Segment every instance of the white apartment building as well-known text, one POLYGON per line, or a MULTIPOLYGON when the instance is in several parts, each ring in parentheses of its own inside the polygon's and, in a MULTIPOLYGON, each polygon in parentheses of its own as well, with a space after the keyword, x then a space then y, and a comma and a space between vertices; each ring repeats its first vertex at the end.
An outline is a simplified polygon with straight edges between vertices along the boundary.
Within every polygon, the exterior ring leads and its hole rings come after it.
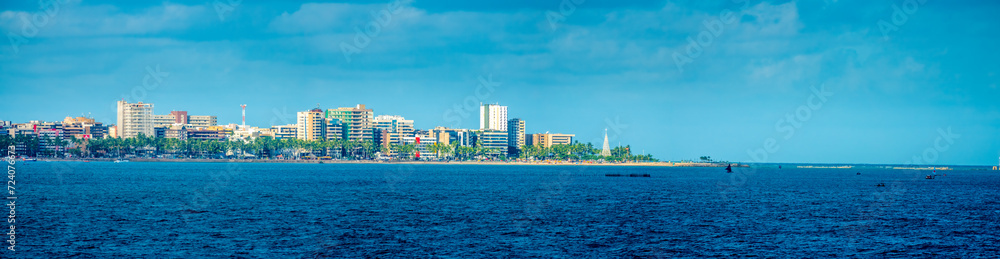
POLYGON ((481 104, 480 109, 480 130, 489 130, 506 131, 508 130, 507 125, 508 120, 507 118, 508 106, 501 106, 498 104, 481 104))
POLYGON ((128 103, 123 100, 117 102, 117 135, 124 138, 130 138, 138 136, 141 133, 147 136, 155 136, 153 125, 153 104, 138 102, 140 103, 128 103))

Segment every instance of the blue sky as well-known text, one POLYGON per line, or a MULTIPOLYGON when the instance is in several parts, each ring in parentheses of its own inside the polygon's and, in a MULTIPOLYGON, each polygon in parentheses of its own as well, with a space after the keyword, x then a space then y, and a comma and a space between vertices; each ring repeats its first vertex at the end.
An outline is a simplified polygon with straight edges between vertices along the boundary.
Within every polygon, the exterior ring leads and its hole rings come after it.
POLYGON ((597 141, 608 127, 612 139, 665 160, 693 159, 703 155, 734 161, 846 163, 914 163, 995 165, 1000 154, 1000 89, 997 2, 977 1, 652 1, 557 0, 477 1, 401 1, 391 9, 388 1, 357 1, 290 3, 285 1, 89 1, 65 0, 41 6, 35 1, 4 1, 0 6, 0 29, 7 38, 0 49, 0 119, 21 122, 32 120, 53 121, 86 113, 108 123, 114 122, 114 102, 122 98, 154 103, 157 115, 183 109, 194 115, 218 115, 220 123, 239 123, 241 104, 247 104, 247 124, 259 126, 294 123, 294 113, 314 107, 333 108, 365 103, 378 114, 396 114, 415 120, 418 128, 441 126, 477 127, 477 115, 461 116, 464 102, 498 102, 509 107, 510 116, 525 118, 529 132, 574 133, 582 141, 597 141), (355 44, 358 31, 370 30, 367 44, 355 44), (480 78, 492 78, 491 88, 480 89, 480 78), (345 57, 344 46, 353 46, 358 50, 345 57))

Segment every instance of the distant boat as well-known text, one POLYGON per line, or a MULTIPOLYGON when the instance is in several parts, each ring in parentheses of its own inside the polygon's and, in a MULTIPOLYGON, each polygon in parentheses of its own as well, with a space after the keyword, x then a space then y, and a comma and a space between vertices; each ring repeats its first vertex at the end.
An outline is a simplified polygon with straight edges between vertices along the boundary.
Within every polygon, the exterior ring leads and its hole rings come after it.
POLYGON ((727 173, 732 173, 732 171, 731 164, 727 164, 727 168, 726 169, 727 173))
POLYGON ((933 179, 936 177, 933 175, 929 175, 925 176, 925 179, 933 179))
POLYGON ((117 159, 119 160, 115 160, 114 163, 118 163, 129 162, 129 160, 127 159, 117 159))
POLYGON ((32 159, 23 158, 22 160, 26 162, 30 161, 34 162, 32 161, 37 161, 37 159, 31 158, 32 159))

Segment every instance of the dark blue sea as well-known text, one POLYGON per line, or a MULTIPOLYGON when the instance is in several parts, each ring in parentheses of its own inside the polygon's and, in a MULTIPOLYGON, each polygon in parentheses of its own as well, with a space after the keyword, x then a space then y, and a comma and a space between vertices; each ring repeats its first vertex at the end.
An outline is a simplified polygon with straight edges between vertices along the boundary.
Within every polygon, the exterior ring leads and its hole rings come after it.
POLYGON ((329 164, 30 162, 17 164, 17 252, 0 252, 2 258, 397 258, 654 258, 718 256, 801 257, 894 257, 997 258, 1000 249, 1000 172, 981 170, 937 171, 937 179, 923 179, 930 171, 878 169, 793 169, 761 168, 728 174, 719 168, 329 164), (652 177, 605 177, 609 174, 648 174, 652 177))

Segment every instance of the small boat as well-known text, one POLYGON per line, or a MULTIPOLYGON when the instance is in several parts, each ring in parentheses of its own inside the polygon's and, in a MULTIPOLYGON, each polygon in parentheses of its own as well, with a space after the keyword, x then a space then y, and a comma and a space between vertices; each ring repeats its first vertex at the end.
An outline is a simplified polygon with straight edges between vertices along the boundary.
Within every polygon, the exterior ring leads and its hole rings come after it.
POLYGON ((929 175, 925 176, 925 179, 933 179, 936 177, 933 175, 929 175))
POLYGON ((880 183, 875 186, 877 187, 885 187, 885 184, 884 183, 880 183))
POLYGON ((114 163, 118 163, 129 162, 129 160, 127 159, 117 159, 119 160, 115 160, 114 163))
POLYGON ((23 158, 22 161, 27 162, 32 162, 37 161, 37 159, 31 158, 32 159, 23 158))
POLYGON ((727 172, 728 173, 732 173, 732 171, 731 164, 727 164, 727 168, 725 169, 727 172))

